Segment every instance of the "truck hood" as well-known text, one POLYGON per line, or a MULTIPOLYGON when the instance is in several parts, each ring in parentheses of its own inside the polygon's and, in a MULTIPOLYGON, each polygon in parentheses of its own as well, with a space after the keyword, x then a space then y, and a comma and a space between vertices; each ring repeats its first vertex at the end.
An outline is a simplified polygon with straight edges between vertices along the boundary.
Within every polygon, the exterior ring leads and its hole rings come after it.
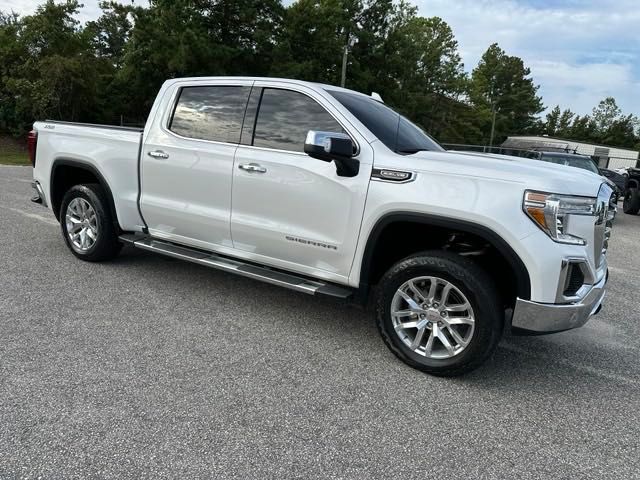
POLYGON ((545 191, 555 193, 588 196, 597 196, 600 187, 604 180, 601 176, 582 169, 514 156, 453 151, 441 152, 427 151, 400 157, 397 163, 402 164, 404 168, 423 173, 436 172, 445 174, 484 178, 522 184, 525 189, 545 191))

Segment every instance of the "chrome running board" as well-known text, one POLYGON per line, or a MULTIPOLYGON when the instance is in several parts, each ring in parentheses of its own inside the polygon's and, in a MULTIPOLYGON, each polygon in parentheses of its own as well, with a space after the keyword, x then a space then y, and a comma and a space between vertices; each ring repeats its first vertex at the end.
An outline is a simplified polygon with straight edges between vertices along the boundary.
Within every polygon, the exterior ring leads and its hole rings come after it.
POLYGON ((348 300, 353 294, 353 290, 345 287, 307 278, 293 274, 284 272, 266 267, 260 266, 212 253, 151 238, 143 235, 129 234, 123 234, 119 238, 122 242, 133 245, 134 247, 202 265, 208 267, 229 272, 312 295, 325 295, 348 300))

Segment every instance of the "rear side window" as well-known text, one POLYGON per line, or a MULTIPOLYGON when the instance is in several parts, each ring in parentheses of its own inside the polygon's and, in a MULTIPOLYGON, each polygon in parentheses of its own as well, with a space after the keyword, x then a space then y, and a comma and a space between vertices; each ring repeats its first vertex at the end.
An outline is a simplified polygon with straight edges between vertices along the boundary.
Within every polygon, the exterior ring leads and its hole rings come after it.
POLYGON ((243 118, 251 87, 239 86, 204 86, 200 87, 186 87, 182 88, 169 126, 170 130, 182 136, 197 139, 234 143, 239 143, 243 118))
POLYGON ((293 91, 277 89, 264 88, 255 127, 253 146, 276 149, 303 152, 305 139, 309 130, 345 133, 338 122, 318 103, 306 95, 293 91))

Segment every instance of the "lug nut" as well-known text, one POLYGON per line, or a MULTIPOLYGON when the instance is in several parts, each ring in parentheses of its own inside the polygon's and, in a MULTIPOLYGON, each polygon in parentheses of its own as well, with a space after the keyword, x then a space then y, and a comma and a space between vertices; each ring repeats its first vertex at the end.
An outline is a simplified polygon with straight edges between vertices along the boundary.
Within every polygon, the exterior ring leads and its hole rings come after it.
POLYGON ((445 311, 443 311, 439 314, 443 317, 446 317, 447 316, 447 312, 445 311))
POLYGON ((433 305, 434 308, 436 308, 440 305, 436 302, 434 302, 433 305))

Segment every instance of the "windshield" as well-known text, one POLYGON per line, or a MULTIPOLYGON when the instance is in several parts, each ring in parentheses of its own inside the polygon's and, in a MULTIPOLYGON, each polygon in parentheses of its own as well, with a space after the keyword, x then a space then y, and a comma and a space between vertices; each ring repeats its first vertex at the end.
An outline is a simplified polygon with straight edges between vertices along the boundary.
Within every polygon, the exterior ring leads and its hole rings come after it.
POLYGON ((385 145, 391 150, 398 153, 411 154, 420 151, 445 151, 440 145, 420 128, 393 110, 382 103, 364 95, 353 94, 340 91, 327 90, 334 97, 346 108, 385 145))
POLYGON ((593 173, 600 174, 594 162, 590 159, 585 157, 569 155, 564 156, 554 155, 555 156, 547 155, 542 155, 541 160, 557 164, 580 168, 589 171, 593 173))

